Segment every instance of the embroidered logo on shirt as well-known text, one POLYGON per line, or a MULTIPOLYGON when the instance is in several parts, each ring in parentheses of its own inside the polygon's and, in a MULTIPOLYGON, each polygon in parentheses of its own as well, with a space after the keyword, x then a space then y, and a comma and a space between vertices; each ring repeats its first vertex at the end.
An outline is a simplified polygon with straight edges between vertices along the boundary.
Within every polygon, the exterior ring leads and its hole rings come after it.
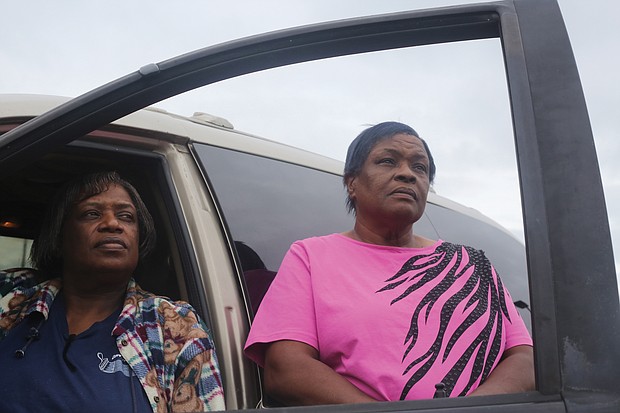
POLYGON ((387 291, 401 292, 398 296, 391 301, 390 306, 405 299, 411 294, 429 282, 435 286, 418 302, 413 301, 414 309, 408 331, 403 344, 407 346, 402 357, 402 362, 407 364, 403 374, 410 376, 401 393, 400 399, 404 400, 412 387, 424 377, 435 363, 444 363, 457 342, 463 335, 477 321, 482 318, 486 322, 480 331, 475 332, 472 340, 465 344, 459 343, 458 347, 463 352, 441 381, 445 386, 446 395, 450 396, 457 382, 472 359, 474 363, 467 383, 458 396, 465 396, 478 379, 482 383, 490 373, 498 357, 501 348, 503 315, 509 320, 505 294, 499 277, 495 280, 491 265, 482 252, 471 248, 444 243, 431 253, 411 257, 394 276, 386 280, 387 285, 376 292, 379 293, 387 291), (444 298, 444 303, 434 311, 439 313, 440 324, 436 337, 426 352, 412 361, 410 354, 417 342, 419 329, 423 328, 434 306, 448 290, 453 295, 444 298), (455 313, 458 305, 469 297, 464 308, 470 312, 460 323, 450 336, 445 335, 447 328, 453 316, 462 317, 455 313), (471 273, 466 281, 462 283, 461 276, 471 273), (457 281, 461 281, 461 287, 451 289, 457 281))
POLYGON ((130 370, 129 365, 125 363, 120 354, 115 354, 112 359, 104 358, 103 353, 99 352, 96 354, 100 361, 99 366, 100 371, 106 373, 110 373, 122 372, 126 377, 130 377, 130 370))

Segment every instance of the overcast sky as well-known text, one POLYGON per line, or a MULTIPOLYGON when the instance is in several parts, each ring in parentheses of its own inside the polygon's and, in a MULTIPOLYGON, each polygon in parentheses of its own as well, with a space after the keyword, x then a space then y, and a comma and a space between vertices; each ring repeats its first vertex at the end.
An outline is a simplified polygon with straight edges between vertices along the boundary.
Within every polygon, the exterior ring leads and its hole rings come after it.
MULTIPOLYGON (((156 106, 187 116, 198 110, 225 117, 238 129, 343 160, 348 144, 365 126, 385 120, 397 120, 410 124, 428 141, 438 166, 435 189, 438 193, 487 214, 522 238, 521 213, 509 110, 499 41, 488 40, 379 53, 302 65, 244 77, 214 85, 162 102, 156 106)), ((419 0, 401 1, 322 0, 200 1, 166 2, 149 0, 90 2, 58 0, 53 2, 41 1, 3 2, 0 30, 0 93, 27 93, 75 96, 140 68, 147 63, 163 61, 180 54, 233 39, 294 26, 344 18, 454 4, 460 1, 419 0)), ((612 0, 559 0, 579 69, 594 133, 615 247, 616 267, 620 269, 620 164, 617 160, 620 150, 616 121, 620 116, 620 64, 617 52, 620 29, 613 17, 620 15, 620 3, 612 0)))

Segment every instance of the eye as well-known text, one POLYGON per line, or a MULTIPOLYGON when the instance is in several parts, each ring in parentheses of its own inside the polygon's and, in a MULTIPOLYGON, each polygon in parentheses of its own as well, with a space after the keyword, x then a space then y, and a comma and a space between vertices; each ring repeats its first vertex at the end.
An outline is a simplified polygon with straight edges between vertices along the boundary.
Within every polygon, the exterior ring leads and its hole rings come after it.
POLYGON ((415 163, 412 168, 417 171, 424 172, 422 173, 427 173, 428 169, 428 168, 425 164, 415 163))
POLYGON ((95 219, 99 217, 100 215, 99 211, 95 210, 87 210, 82 213, 81 216, 86 219, 95 219))
POLYGON ((134 214, 130 212, 122 212, 118 214, 118 218, 126 222, 133 222, 135 221, 134 216, 134 214))
POLYGON ((393 158, 382 158, 378 160, 377 164, 394 165, 395 165, 396 162, 395 161, 393 158))

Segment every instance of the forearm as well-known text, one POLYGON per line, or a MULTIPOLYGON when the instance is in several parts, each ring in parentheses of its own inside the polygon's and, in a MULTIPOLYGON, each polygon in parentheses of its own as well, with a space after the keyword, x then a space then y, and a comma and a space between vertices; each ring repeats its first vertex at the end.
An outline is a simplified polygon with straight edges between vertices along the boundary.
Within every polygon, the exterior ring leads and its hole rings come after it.
POLYGON ((275 399, 287 405, 308 405, 354 403, 365 403, 377 401, 364 393, 331 368, 320 361, 303 353, 295 352, 284 346, 278 346, 271 352, 271 356, 267 353, 265 368, 265 385, 267 393, 275 399))
POLYGON ((533 357, 533 349, 529 346, 517 346, 507 350, 502 359, 483 384, 478 387, 470 396, 476 396, 515 393, 531 391, 535 389, 535 381, 533 357))

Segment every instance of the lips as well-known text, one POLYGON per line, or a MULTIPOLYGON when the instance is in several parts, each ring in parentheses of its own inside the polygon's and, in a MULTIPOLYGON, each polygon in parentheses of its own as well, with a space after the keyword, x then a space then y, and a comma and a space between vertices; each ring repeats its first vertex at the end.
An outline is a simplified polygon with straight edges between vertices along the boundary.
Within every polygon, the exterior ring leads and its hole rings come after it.
POLYGON ((413 189, 409 188, 402 188, 402 187, 396 189, 389 194, 391 195, 398 194, 402 194, 410 196, 413 199, 417 201, 418 199, 416 192, 413 189))
POLYGON ((126 243, 121 238, 115 237, 106 237, 95 244, 96 249, 97 248, 104 247, 106 248, 117 249, 121 248, 126 249, 127 247, 126 243))

